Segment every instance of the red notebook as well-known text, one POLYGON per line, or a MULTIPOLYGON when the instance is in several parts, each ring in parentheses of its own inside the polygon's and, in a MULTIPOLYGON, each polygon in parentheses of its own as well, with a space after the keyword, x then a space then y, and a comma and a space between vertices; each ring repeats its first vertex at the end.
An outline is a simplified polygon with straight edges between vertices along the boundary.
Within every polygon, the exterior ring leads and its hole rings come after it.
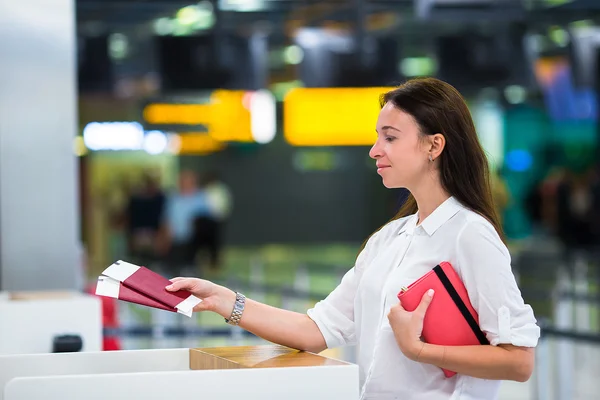
MULTIPOLYGON (((447 262, 442 262, 406 288, 402 289, 398 295, 401 305, 408 311, 414 311, 419 304, 427 290, 434 289, 435 293, 426 313, 423 327, 422 338, 426 343, 451 346, 489 344, 488 340, 479 327, 478 315, 471 305, 466 288, 451 264, 447 262)), ((456 372, 443 369, 445 376, 450 377, 454 376, 456 372)))
POLYGON ((96 295, 111 297, 128 302, 179 313, 191 317, 194 307, 202 301, 186 291, 169 292, 164 288, 171 283, 168 279, 144 267, 121 261, 117 261, 105 270, 99 278, 96 289, 96 295))

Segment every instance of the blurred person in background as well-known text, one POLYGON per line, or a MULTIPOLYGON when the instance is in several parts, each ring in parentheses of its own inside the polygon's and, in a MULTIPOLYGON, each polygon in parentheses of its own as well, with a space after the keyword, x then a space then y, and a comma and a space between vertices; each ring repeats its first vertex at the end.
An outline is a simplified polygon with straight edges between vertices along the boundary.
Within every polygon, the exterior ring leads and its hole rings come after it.
POLYGON ((557 185, 557 230, 558 236, 565 246, 568 253, 572 250, 590 248, 593 239, 591 222, 593 205, 591 182, 587 174, 579 175, 569 171, 561 182, 557 185))
POLYGON ((160 186, 159 179, 149 171, 143 174, 140 187, 130 196, 126 212, 126 226, 128 239, 129 255, 134 262, 147 266, 156 260, 156 245, 165 207, 166 197, 160 186))
POLYGON ((211 211, 211 215, 217 220, 222 223, 226 222, 231 214, 233 204, 231 192, 227 185, 220 179, 218 173, 214 171, 209 171, 203 175, 202 186, 207 195, 211 211))
POLYGON ((198 187, 198 179, 196 173, 185 169, 180 174, 178 182, 178 190, 168 196, 164 215, 159 244, 159 250, 165 257, 166 266, 172 273, 179 273, 184 270, 194 270, 197 250, 195 239, 195 222, 198 218, 210 216, 210 209, 206 192, 198 187))
POLYGON ((110 258, 119 259, 125 256, 128 252, 128 248, 126 227, 126 217, 128 200, 132 192, 132 181, 130 177, 125 175, 113 177, 114 181, 109 186, 107 190, 107 194, 103 196, 102 203, 106 209, 106 214, 108 225, 108 237, 110 258))
POLYGON ((566 176, 566 170, 561 167, 553 167, 548 172, 544 178, 539 182, 531 186, 531 189, 527 195, 525 201, 525 207, 529 217, 536 228, 537 233, 545 235, 550 234, 556 234, 558 229, 557 200, 558 187, 566 176))
POLYGON ((487 159, 478 139, 470 113, 463 98, 452 86, 433 78, 412 80, 384 95, 376 129, 379 137, 369 153, 375 162, 386 188, 406 187, 410 195, 396 216, 372 235, 361 249, 354 267, 347 272, 337 288, 305 314, 278 309, 246 298, 241 294, 206 280, 191 278, 173 278, 167 290, 187 290, 203 300, 194 310, 199 311, 210 310, 264 339, 293 348, 315 352, 346 345, 357 344, 362 399, 413 399, 446 400, 452 398, 497 399, 501 380, 527 381, 531 375, 534 365, 534 350, 541 333, 531 307, 524 303, 511 270, 511 259, 493 203, 487 159), (424 319, 429 305, 436 297, 431 290, 425 293, 418 307, 412 312, 407 312, 397 300, 399 291, 425 274, 442 261, 449 261, 462 279, 489 344, 472 346, 445 346, 426 343, 421 340, 424 319), (456 377, 446 378, 441 368, 457 372, 456 377))
POLYGON ((590 221, 592 237, 593 249, 596 255, 600 253, 600 163, 595 165, 590 169, 589 176, 589 182, 591 198, 591 204, 590 221))
POLYGON ((194 222, 194 238, 193 236, 194 247, 198 250, 206 249, 208 252, 210 273, 216 273, 220 269, 221 255, 224 227, 231 213, 232 205, 232 199, 230 190, 218 177, 217 172, 211 171, 202 175, 200 181, 200 188, 206 196, 209 208, 209 214, 197 217, 194 222))

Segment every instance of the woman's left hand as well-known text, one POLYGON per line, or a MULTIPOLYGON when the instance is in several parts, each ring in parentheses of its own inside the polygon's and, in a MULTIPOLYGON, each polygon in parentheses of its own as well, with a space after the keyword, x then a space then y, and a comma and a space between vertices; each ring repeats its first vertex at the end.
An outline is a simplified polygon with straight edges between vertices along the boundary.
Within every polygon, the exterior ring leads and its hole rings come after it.
POLYGON ((417 360, 419 354, 423 346, 421 339, 425 314, 435 292, 431 289, 424 294, 424 295, 419 305, 413 312, 409 312, 404 309, 400 303, 392 307, 388 315, 388 319, 395 336, 396 341, 401 351, 411 360, 417 360))

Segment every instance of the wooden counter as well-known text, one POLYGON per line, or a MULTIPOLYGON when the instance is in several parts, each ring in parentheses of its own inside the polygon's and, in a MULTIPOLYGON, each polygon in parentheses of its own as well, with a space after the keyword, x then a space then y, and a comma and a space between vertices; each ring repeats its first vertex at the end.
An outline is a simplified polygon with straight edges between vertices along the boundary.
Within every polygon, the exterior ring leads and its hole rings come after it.
POLYGON ((264 345, 260 346, 245 346, 204 348, 190 349, 190 370, 222 369, 261 368, 294 367, 310 367, 344 365, 349 365, 344 362, 312 353, 289 348, 277 345, 264 345))

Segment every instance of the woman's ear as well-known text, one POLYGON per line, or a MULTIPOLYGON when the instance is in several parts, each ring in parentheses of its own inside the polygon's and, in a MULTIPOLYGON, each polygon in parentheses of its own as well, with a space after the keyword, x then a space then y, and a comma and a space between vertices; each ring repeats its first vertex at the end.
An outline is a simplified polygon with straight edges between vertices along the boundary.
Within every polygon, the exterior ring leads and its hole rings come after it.
POLYGON ((437 134, 431 135, 429 137, 430 144, 430 148, 429 151, 433 159, 434 160, 438 158, 441 154, 445 147, 446 142, 445 138, 442 134, 438 133, 437 134))

